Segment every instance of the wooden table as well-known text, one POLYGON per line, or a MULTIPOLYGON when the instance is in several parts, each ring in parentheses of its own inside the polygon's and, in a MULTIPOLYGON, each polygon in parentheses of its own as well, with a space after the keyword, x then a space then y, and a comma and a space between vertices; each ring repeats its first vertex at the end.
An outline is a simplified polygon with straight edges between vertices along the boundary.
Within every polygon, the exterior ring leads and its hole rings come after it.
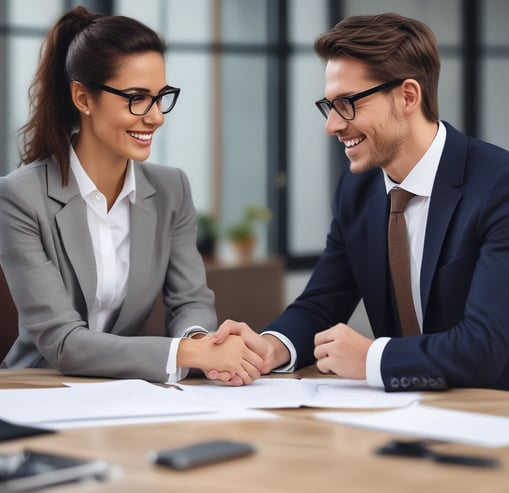
MULTIPOLYGON (((0 443, 0 453, 31 447, 56 453, 103 459, 118 466, 119 473, 106 482, 91 482, 61 486, 45 490, 63 493, 72 492, 125 492, 148 493, 154 492, 239 493, 316 492, 436 493, 467 492, 507 493, 509 489, 509 447, 492 449, 456 444, 436 444, 434 449, 443 452, 473 454, 498 458, 502 464, 497 470, 439 464, 421 459, 383 457, 374 454, 374 449, 398 435, 317 421, 312 416, 316 409, 288 409, 277 412, 279 419, 223 422, 190 422, 87 428, 62 431, 54 434, 0 443), (153 466, 147 460, 148 450, 177 447, 208 439, 227 439, 247 441, 257 446, 257 454, 248 457, 183 472, 153 466)), ((425 404, 440 407, 509 416, 509 393, 482 389, 460 389, 422 394, 425 404)), ((52 370, 28 370, 0 370, 0 388, 27 388, 60 386, 63 381, 90 381, 94 379, 65 377, 52 370)), ((292 376, 304 377, 317 376, 315 368, 307 368, 292 376)))

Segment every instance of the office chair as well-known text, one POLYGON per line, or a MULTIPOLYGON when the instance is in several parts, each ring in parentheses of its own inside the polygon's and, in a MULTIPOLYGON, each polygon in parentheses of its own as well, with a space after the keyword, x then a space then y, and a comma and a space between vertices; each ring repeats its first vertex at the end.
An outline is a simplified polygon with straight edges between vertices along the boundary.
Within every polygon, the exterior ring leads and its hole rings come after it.
POLYGON ((1 268, 0 269, 0 303, 1 307, 0 312, 0 362, 1 362, 18 336, 18 314, 15 306, 8 286, 1 268))

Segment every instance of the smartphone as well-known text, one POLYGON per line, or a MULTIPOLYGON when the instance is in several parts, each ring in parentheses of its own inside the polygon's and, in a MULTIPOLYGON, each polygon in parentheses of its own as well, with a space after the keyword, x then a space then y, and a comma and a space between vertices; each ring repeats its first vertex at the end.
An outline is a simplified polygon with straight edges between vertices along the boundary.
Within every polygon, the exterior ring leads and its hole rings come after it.
POLYGON ((111 467, 105 462, 101 460, 85 459, 26 449, 19 452, 0 454, 0 492, 12 492, 32 490, 67 482, 94 478, 98 480, 107 479, 111 467))
POLYGON ((233 441, 218 440, 197 443, 189 446, 171 449, 149 452, 149 460, 153 463, 177 469, 182 470, 253 454, 255 451, 255 447, 249 443, 233 441))

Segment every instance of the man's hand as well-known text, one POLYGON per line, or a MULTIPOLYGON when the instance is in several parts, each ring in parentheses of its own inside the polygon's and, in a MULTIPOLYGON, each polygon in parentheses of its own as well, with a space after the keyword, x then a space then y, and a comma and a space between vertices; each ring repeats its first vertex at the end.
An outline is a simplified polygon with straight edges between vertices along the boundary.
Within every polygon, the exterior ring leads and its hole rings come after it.
POLYGON ((317 333, 315 337, 315 346, 314 355, 317 360, 317 367, 322 373, 332 372, 345 378, 356 379, 366 379, 366 361, 368 350, 373 341, 365 337, 345 324, 340 323, 324 331, 317 333))
MULTIPOLYGON (((235 335, 240 336, 243 340, 248 348, 259 356, 263 363, 259 369, 262 374, 269 373, 272 369, 282 365, 290 359, 289 350, 276 338, 270 335, 261 336, 250 328, 246 323, 226 319, 216 332, 209 335, 215 344, 220 345, 230 336, 235 335)), ((240 375, 233 376, 223 371, 219 371, 216 367, 207 373, 207 377, 211 379, 216 379, 229 384, 238 385, 240 375)))

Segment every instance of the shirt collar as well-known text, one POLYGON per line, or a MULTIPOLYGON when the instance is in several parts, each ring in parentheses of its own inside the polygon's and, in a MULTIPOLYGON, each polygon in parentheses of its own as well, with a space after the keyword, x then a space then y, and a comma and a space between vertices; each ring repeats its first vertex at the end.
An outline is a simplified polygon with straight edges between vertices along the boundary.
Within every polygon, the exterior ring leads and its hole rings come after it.
POLYGON ((406 177, 401 184, 397 184, 390 179, 385 170, 382 170, 386 189, 388 194, 396 185, 419 196, 430 197, 442 153, 444 148, 446 137, 446 130, 443 123, 439 120, 438 125, 438 130, 432 143, 426 152, 406 177))
MULTIPOLYGON (((97 187, 84 170, 75 152, 74 148, 70 145, 70 167, 76 179, 81 196, 85 199, 90 194, 98 191, 97 187)), ((127 196, 131 203, 134 203, 136 199, 136 183, 134 171, 134 165, 132 160, 128 160, 127 168, 123 186, 121 191, 117 199, 118 202, 127 196)))

